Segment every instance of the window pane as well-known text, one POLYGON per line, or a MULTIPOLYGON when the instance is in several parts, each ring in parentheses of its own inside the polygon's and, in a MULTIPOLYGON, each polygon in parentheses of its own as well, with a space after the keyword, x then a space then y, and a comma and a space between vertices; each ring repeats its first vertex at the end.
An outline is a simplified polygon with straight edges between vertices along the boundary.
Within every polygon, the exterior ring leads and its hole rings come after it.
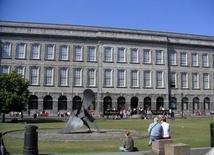
POLYGON ((46 53, 45 58, 49 60, 53 60, 54 58, 54 46, 52 45, 47 45, 46 48, 46 53))
POLYGON ((95 47, 88 47, 88 56, 87 54, 88 58, 87 56, 88 60, 89 61, 96 61, 96 52, 95 47))
POLYGON ((151 72, 149 71, 144 71, 144 87, 151 87, 151 72))
POLYGON ((11 58, 11 44, 7 43, 3 43, 2 45, 2 49, 1 56, 3 58, 11 58))
POLYGON ((66 68, 60 68, 59 73, 59 85, 62 86, 67 86, 68 84, 68 69, 66 68))
POLYGON ((125 49, 123 48, 119 48, 118 51, 118 62, 125 62, 125 49))
POLYGON ((82 47, 78 46, 75 46, 74 49, 74 60, 77 61, 82 61, 82 47))
POLYGON ((170 54, 170 59, 169 62, 170 60, 170 65, 176 65, 176 54, 177 53, 173 52, 171 53, 170 54))
POLYGON ((138 63, 138 50, 136 49, 131 49, 131 62, 134 63, 138 63))
POLYGON ((38 85, 39 84, 38 80, 39 82, 39 69, 36 67, 32 67, 30 70, 30 81, 31 85, 38 85))
POLYGON ((89 71, 88 69, 88 86, 95 86, 95 70, 94 69, 90 69, 89 71))
POLYGON ((38 45, 32 45, 31 54, 31 58, 34 59, 39 59, 40 57, 40 46, 38 45))
POLYGON ((163 72, 159 71, 161 72, 157 72, 157 88, 163 88, 164 87, 163 84, 163 72))
POLYGON ((192 76, 193 80, 192 78, 193 85, 193 89, 198 89, 199 87, 199 75, 196 73, 195 72, 192 76))
POLYGON ((118 87, 125 87, 125 71, 123 70, 119 70, 118 73, 118 87))
POLYGON ((192 66, 198 66, 198 54, 194 53, 193 55, 192 53, 192 66))
POLYGON ((1 73, 5 73, 9 74, 10 73, 10 69, 9 66, 0 66, 1 68, 1 73))
POLYGON ((187 77, 188 79, 187 73, 181 73, 181 87, 184 88, 188 88, 188 82, 187 84, 188 80, 187 77))
POLYGON ((45 71, 45 85, 53 85, 53 68, 46 68, 45 71))
POLYGON ((187 64, 187 53, 181 53, 181 62, 180 62, 182 66, 186 66, 187 64))
POLYGON ((204 89, 209 89, 210 88, 209 83, 209 74, 205 73, 203 75, 203 85, 204 89))
POLYGON ((139 87, 139 80, 138 79, 139 75, 139 71, 131 71, 131 87, 139 87))
POLYGON ((204 67, 208 67, 209 66, 208 59, 208 55, 207 54, 203 54, 202 57, 202 66, 204 67))
POLYGON ((104 73, 104 79, 105 77, 104 81, 104 85, 107 86, 112 86, 112 70, 105 70, 104 73))
POLYGON ((157 50, 156 53, 156 64, 163 64, 163 51, 159 50, 157 50))
POLYGON ((23 78, 24 76, 24 67, 20 66, 18 67, 15 68, 15 69, 17 73, 22 75, 23 78))
POLYGON ((68 46, 61 46, 60 51, 60 60, 68 60, 68 46))
POLYGON ((144 49, 143 52, 143 62, 146 63, 151 63, 151 57, 150 50, 148 49, 144 49))
POLYGON ((82 75, 82 70, 80 69, 74 69, 74 86, 82 86, 82 77, 81 79, 82 75))
POLYGON ((112 62, 113 61, 112 56, 112 49, 109 47, 105 47, 104 52, 104 61, 108 62, 112 62))
POLYGON ((17 48, 16 52, 17 50, 16 57, 17 58, 25 58, 25 44, 19 44, 18 43, 17 48))

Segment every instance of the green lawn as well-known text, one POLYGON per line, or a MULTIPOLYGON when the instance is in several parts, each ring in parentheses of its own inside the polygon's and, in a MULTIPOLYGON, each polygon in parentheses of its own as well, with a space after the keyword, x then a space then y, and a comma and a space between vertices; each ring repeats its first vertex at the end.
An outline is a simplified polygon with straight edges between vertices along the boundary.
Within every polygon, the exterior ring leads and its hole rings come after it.
MULTIPOLYGON (((214 122, 214 118, 212 117, 203 118, 197 117, 199 118, 176 119, 173 123, 169 120, 168 121, 171 126, 171 135, 174 143, 183 143, 188 144, 192 147, 210 147, 210 123, 214 122)), ((87 142, 46 142, 38 141, 38 148, 39 152, 57 152, 60 154, 84 153, 113 152, 118 152, 118 148, 122 143, 122 141, 118 140, 113 141, 87 142)), ((148 125, 154 120, 150 119, 149 120, 133 119, 110 120, 103 119, 105 120, 95 120, 100 129, 126 129, 142 131, 147 131, 148 125)), ((0 132, 6 132, 16 130, 25 130, 25 126, 30 125, 36 125, 39 129, 46 128, 64 128, 66 122, 53 122, 47 123, 31 123, 26 124, 16 123, 0 123, 0 132)), ((23 152, 24 140, 4 137, 4 141, 6 146, 10 153, 15 154, 22 154, 23 152)), ((143 139, 135 139, 135 144, 139 149, 141 151, 152 150, 148 145, 149 138, 145 138, 143 139)))

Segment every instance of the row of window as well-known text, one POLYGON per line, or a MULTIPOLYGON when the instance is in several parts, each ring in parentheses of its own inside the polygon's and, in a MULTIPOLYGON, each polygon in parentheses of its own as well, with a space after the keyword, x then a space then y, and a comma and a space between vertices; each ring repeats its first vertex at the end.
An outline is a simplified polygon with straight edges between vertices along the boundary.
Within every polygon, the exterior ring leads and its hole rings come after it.
MULTIPOLYGON (((69 86, 69 80, 72 74, 72 86, 83 86, 83 80, 87 86, 96 87, 99 79, 97 79, 98 76, 97 69, 93 68, 84 69, 80 68, 74 68, 71 75, 69 72, 69 68, 62 67, 62 68, 59 67, 57 71, 52 67, 45 67, 43 72, 41 71, 41 67, 33 66, 29 68, 29 79, 31 85, 40 85, 40 79, 41 75, 44 75, 44 86, 53 86, 58 79, 58 86, 69 86), (82 78, 86 75, 87 78, 82 78), (58 75, 54 74, 58 72, 58 75)), ((134 87, 136 88, 140 87, 141 78, 143 82, 143 87, 148 88, 153 88, 153 79, 156 78, 156 88, 165 88, 165 79, 167 79, 167 74, 163 71, 158 71, 144 70, 142 78, 140 74, 141 74, 139 70, 130 70, 130 71, 123 69, 116 69, 118 70, 110 69, 103 69, 103 87, 114 87, 114 81, 117 80, 117 87, 127 87, 127 79, 130 79, 130 87, 134 87)), ((200 73, 202 74, 197 73, 181 72, 182 73, 170 72, 170 84, 177 88, 178 86, 178 82, 180 82, 182 88, 190 88, 189 81, 190 77, 192 84, 192 89, 200 89, 201 85, 200 84, 202 81, 203 89, 211 89, 210 83, 211 75, 210 73, 200 73)), ((15 67, 16 72, 20 74, 25 78, 26 67, 20 66, 15 67)), ((10 66, 1 66, 1 72, 6 73, 10 73, 10 66)))
MULTIPOLYGON (((44 53, 45 53, 44 58, 46 60, 56 60, 56 56, 60 61, 69 61, 70 53, 70 46, 66 45, 60 46, 58 52, 56 52, 56 45, 49 44, 45 46, 44 52, 41 49, 41 44, 32 44, 30 48, 30 59, 41 60, 41 53, 44 53), (59 53, 58 57, 55 53, 59 53)), ((121 47, 116 49, 114 54, 114 47, 104 47, 103 51, 103 62, 114 62, 114 56, 116 53, 117 62, 121 62, 126 63, 128 58, 127 59, 127 55, 130 55, 130 63, 140 63, 140 50, 136 48, 130 48, 130 50, 121 47)), ((199 60, 202 60, 201 65, 204 67, 210 67, 210 62, 211 62, 209 54, 205 53, 201 55, 197 53, 193 53, 192 52, 190 56, 187 52, 181 52, 179 56, 180 66, 186 66, 190 65, 188 60, 191 55, 191 66, 200 66, 199 60)), ((156 64, 163 64, 167 62, 164 59, 164 54, 168 54, 163 50, 142 49, 142 53, 143 57, 142 62, 146 64, 152 64, 154 60, 156 64)), ((27 55, 27 44, 21 43, 16 45, 15 56, 16 59, 26 59, 27 55)), ((73 46, 73 61, 84 61, 84 46, 73 46)), ((97 47, 93 46, 87 46, 87 62, 96 62, 98 54, 97 51, 97 47)), ((12 44, 7 42, 2 44, 1 57, 4 58, 12 58, 12 51, 11 53, 12 44)), ((178 65, 178 52, 169 52, 169 65, 178 65)), ((214 66, 214 53, 212 56, 212 66, 214 66)))

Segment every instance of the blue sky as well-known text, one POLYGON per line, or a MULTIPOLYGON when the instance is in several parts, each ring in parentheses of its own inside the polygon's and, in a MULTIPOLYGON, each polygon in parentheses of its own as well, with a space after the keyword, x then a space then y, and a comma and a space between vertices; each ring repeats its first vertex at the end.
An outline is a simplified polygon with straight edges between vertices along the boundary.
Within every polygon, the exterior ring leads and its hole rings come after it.
POLYGON ((205 35, 214 36, 214 0, 0 0, 0 20, 15 21, 37 22, 50 23, 80 25, 97 26, 107 27, 124 28, 148 30, 182 33, 205 35))

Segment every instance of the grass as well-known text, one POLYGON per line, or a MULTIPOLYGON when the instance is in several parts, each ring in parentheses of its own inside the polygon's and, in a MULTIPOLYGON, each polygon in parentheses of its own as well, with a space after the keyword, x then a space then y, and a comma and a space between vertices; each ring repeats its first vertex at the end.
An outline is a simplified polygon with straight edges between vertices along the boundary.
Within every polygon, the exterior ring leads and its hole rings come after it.
MULTIPOLYGON (((191 148, 200 147, 210 147, 210 125, 213 121, 213 117, 202 117, 204 118, 196 117, 198 118, 177 119, 172 123, 169 119, 168 122, 171 126, 171 135, 174 143, 182 143, 189 144, 191 148)), ((122 140, 113 140, 115 141, 83 142, 46 142, 38 141, 38 148, 39 152, 56 152, 60 154, 85 153, 113 152, 118 152, 118 147, 122 144, 122 140)), ((96 120, 96 124, 97 123, 100 129, 125 129, 143 131, 147 131, 148 126, 153 120, 130 119, 114 120, 109 120, 105 119, 103 120, 96 120)), ((66 122, 62 121, 61 122, 57 121, 58 122, 44 122, 46 123, 40 122, 32 122, 27 124, 17 123, 0 123, 0 132, 6 132, 16 130, 25 130, 25 126, 30 125, 36 125, 39 129, 46 128, 64 128, 66 122)), ((23 152, 24 140, 12 138, 4 137, 3 136, 6 147, 10 153, 15 154, 22 154, 23 152)), ((135 146, 137 146, 140 151, 146 151, 151 149, 148 145, 149 138, 145 138, 143 139, 135 139, 135 146)))

